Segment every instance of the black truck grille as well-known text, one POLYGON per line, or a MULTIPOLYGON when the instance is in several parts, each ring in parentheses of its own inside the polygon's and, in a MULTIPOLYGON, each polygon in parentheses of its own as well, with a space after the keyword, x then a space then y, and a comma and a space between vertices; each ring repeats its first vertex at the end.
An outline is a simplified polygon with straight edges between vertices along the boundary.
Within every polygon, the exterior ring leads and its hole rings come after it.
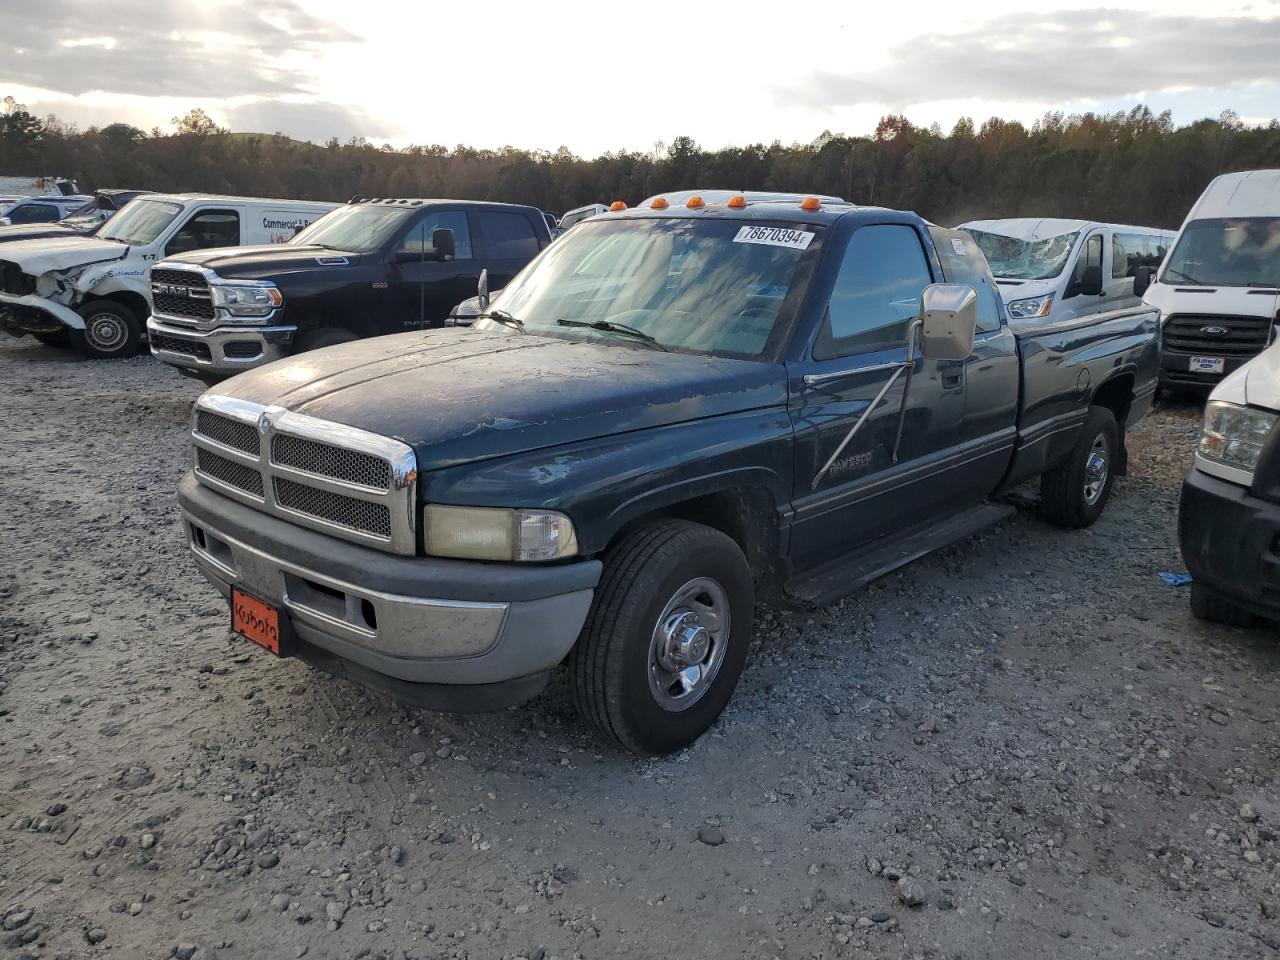
POLYGON ((1190 314, 1175 314, 1168 317, 1163 326, 1163 349, 1187 353, 1217 357, 1252 357, 1261 351, 1268 343, 1273 320, 1268 317, 1227 316, 1190 314))
POLYGON ((168 336, 161 334, 151 333, 148 340, 155 349, 189 356, 207 361, 211 360, 211 352, 209 346, 203 342, 168 336))
POLYGON ((23 296, 35 293, 35 278, 23 272, 17 264, 6 261, 0 261, 0 290, 10 295, 23 296))
POLYGON ((214 313, 208 282, 204 275, 190 271, 166 269, 156 269, 151 272, 151 287, 154 312, 159 315, 201 320, 213 319, 214 313))

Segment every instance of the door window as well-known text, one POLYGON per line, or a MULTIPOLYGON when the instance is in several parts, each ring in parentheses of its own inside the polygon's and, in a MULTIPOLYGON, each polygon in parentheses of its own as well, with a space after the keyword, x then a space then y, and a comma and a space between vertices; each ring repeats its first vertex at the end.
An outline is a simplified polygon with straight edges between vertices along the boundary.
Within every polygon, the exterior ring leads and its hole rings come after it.
POLYGON ((966 285, 974 288, 978 295, 976 318, 976 333, 996 332, 1001 326, 1000 300, 987 260, 973 237, 963 231, 930 226, 930 233, 942 267, 946 283, 966 285))
POLYGON ((13 208, 7 216, 12 224, 25 224, 51 222, 61 219, 60 211, 55 205, 43 203, 26 203, 13 208))
POLYGON ((872 225, 859 228, 849 241, 829 303, 825 320, 813 353, 815 360, 847 356, 905 345, 910 323, 919 315, 922 290, 933 281, 918 235, 912 227, 905 225, 872 225))
POLYGON ((1085 270, 1090 267, 1097 267, 1101 272, 1103 247, 1103 236, 1099 233, 1089 236, 1077 259, 1068 289, 1078 285, 1083 279, 1085 270))
POLYGON ((239 245, 240 241, 239 215, 235 211, 223 210, 205 210, 197 213, 184 223, 164 248, 167 256, 192 250, 239 245))
POLYGON ((538 240, 532 224, 528 218, 521 214, 491 211, 483 211, 475 213, 478 228, 483 236, 486 257, 494 259, 532 259, 539 251, 538 240))
POLYGON ((456 260, 468 260, 472 258, 472 247, 467 215, 461 211, 441 211, 428 214, 412 228, 401 243, 399 250, 427 260, 433 259, 432 235, 435 229, 449 229, 453 231, 456 260))

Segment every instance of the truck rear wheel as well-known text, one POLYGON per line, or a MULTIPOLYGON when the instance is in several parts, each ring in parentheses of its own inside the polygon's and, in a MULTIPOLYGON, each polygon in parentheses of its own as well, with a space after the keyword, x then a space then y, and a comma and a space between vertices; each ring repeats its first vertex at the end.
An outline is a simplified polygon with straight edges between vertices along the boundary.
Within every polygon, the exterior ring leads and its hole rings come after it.
POLYGON ((1258 619, 1250 612, 1203 584, 1193 581, 1191 585, 1190 604, 1193 616, 1204 621, 1238 627, 1251 627, 1257 625, 1258 619))
POLYGON ((99 359, 112 359, 133 356, 138 352, 142 341, 142 328, 138 319, 129 308, 112 300, 100 299, 85 304, 77 311, 84 320, 84 329, 69 331, 72 344, 83 356, 99 359))
POLYGON ((1110 495, 1116 471, 1120 463, 1119 434, 1114 415, 1104 407, 1095 406, 1090 408, 1088 417, 1072 450, 1066 459, 1041 477, 1041 513, 1044 518, 1059 526, 1078 529, 1090 526, 1099 518, 1110 495))
POLYGON ((672 520, 652 524, 631 533, 608 552, 589 616, 568 661, 570 684, 578 712, 605 737, 633 752, 659 754, 673 751, 693 741, 712 725, 729 700, 743 669, 751 634, 754 598, 751 571, 738 545, 723 533, 699 524, 672 520))

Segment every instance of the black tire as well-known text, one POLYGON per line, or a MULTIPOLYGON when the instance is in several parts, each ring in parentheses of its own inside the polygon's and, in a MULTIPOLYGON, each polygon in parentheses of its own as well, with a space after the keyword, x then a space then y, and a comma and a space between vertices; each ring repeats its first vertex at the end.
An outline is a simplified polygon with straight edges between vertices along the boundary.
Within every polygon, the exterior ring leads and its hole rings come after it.
POLYGON ((567 661, 571 691, 578 713, 603 736, 636 753, 663 754, 691 743, 711 726, 728 702, 743 670, 752 630, 754 595, 751 571, 738 545, 723 533, 696 523, 672 520, 658 522, 630 533, 606 554, 602 576, 583 630, 567 661), (699 609, 710 625, 712 611, 723 610, 729 622, 700 635, 699 609), (678 635, 691 640, 685 652, 686 661, 668 659, 678 635), (675 669, 682 662, 686 672, 698 669, 698 677, 686 691, 675 669), (664 620, 672 629, 658 630, 664 620), (691 632, 675 631, 677 625, 691 632))
POLYGON ((1190 604, 1193 616, 1203 621, 1237 627, 1252 627, 1257 625, 1258 619, 1252 612, 1238 605, 1221 594, 1193 580, 1191 585, 1190 604))
POLYGON ((293 344, 292 354, 302 353, 321 348, 354 341, 358 337, 347 331, 334 328, 321 328, 304 331, 293 344))
POLYGON ((56 348, 64 348, 69 347, 71 342, 68 330, 64 328, 56 331, 38 332, 33 332, 32 336, 43 345, 56 348))
POLYGON ((97 359, 115 359, 133 356, 138 353, 142 343, 142 326, 135 313, 126 306, 111 300, 101 299, 86 303, 77 310, 85 322, 85 329, 69 331, 72 345, 85 357, 97 359))
POLYGON ((1076 443, 1067 458, 1041 476, 1041 515, 1050 522, 1068 528, 1078 529, 1090 526, 1099 518, 1109 498, 1117 470, 1122 462, 1119 446, 1119 434, 1114 416, 1110 410, 1096 406, 1091 408, 1076 443), (1100 479, 1097 474, 1100 469, 1103 473, 1100 479))

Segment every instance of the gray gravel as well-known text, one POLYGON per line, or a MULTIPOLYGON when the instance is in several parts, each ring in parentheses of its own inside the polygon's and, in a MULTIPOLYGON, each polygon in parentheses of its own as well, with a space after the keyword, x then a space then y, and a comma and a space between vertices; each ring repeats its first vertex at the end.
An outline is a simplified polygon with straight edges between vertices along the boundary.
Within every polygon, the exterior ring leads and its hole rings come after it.
POLYGON ((197 386, 147 359, 89 364, 27 341, 0 342, 0 957, 214 958, 987 957, 1280 958, 1277 761, 1280 654, 1273 632, 1209 628, 1190 619, 1185 589, 1164 586, 1157 572, 1181 569, 1174 537, 1178 482, 1194 444, 1198 413, 1191 404, 1159 411, 1133 434, 1134 466, 1096 528, 1069 534, 1039 522, 1028 494, 1017 517, 996 530, 919 562, 837 606, 809 615, 763 608, 745 679, 723 720, 695 746, 668 759, 640 760, 603 748, 580 730, 561 690, 502 714, 462 717, 412 711, 229 637, 226 611, 181 550, 172 493, 188 459, 184 429, 197 386))

